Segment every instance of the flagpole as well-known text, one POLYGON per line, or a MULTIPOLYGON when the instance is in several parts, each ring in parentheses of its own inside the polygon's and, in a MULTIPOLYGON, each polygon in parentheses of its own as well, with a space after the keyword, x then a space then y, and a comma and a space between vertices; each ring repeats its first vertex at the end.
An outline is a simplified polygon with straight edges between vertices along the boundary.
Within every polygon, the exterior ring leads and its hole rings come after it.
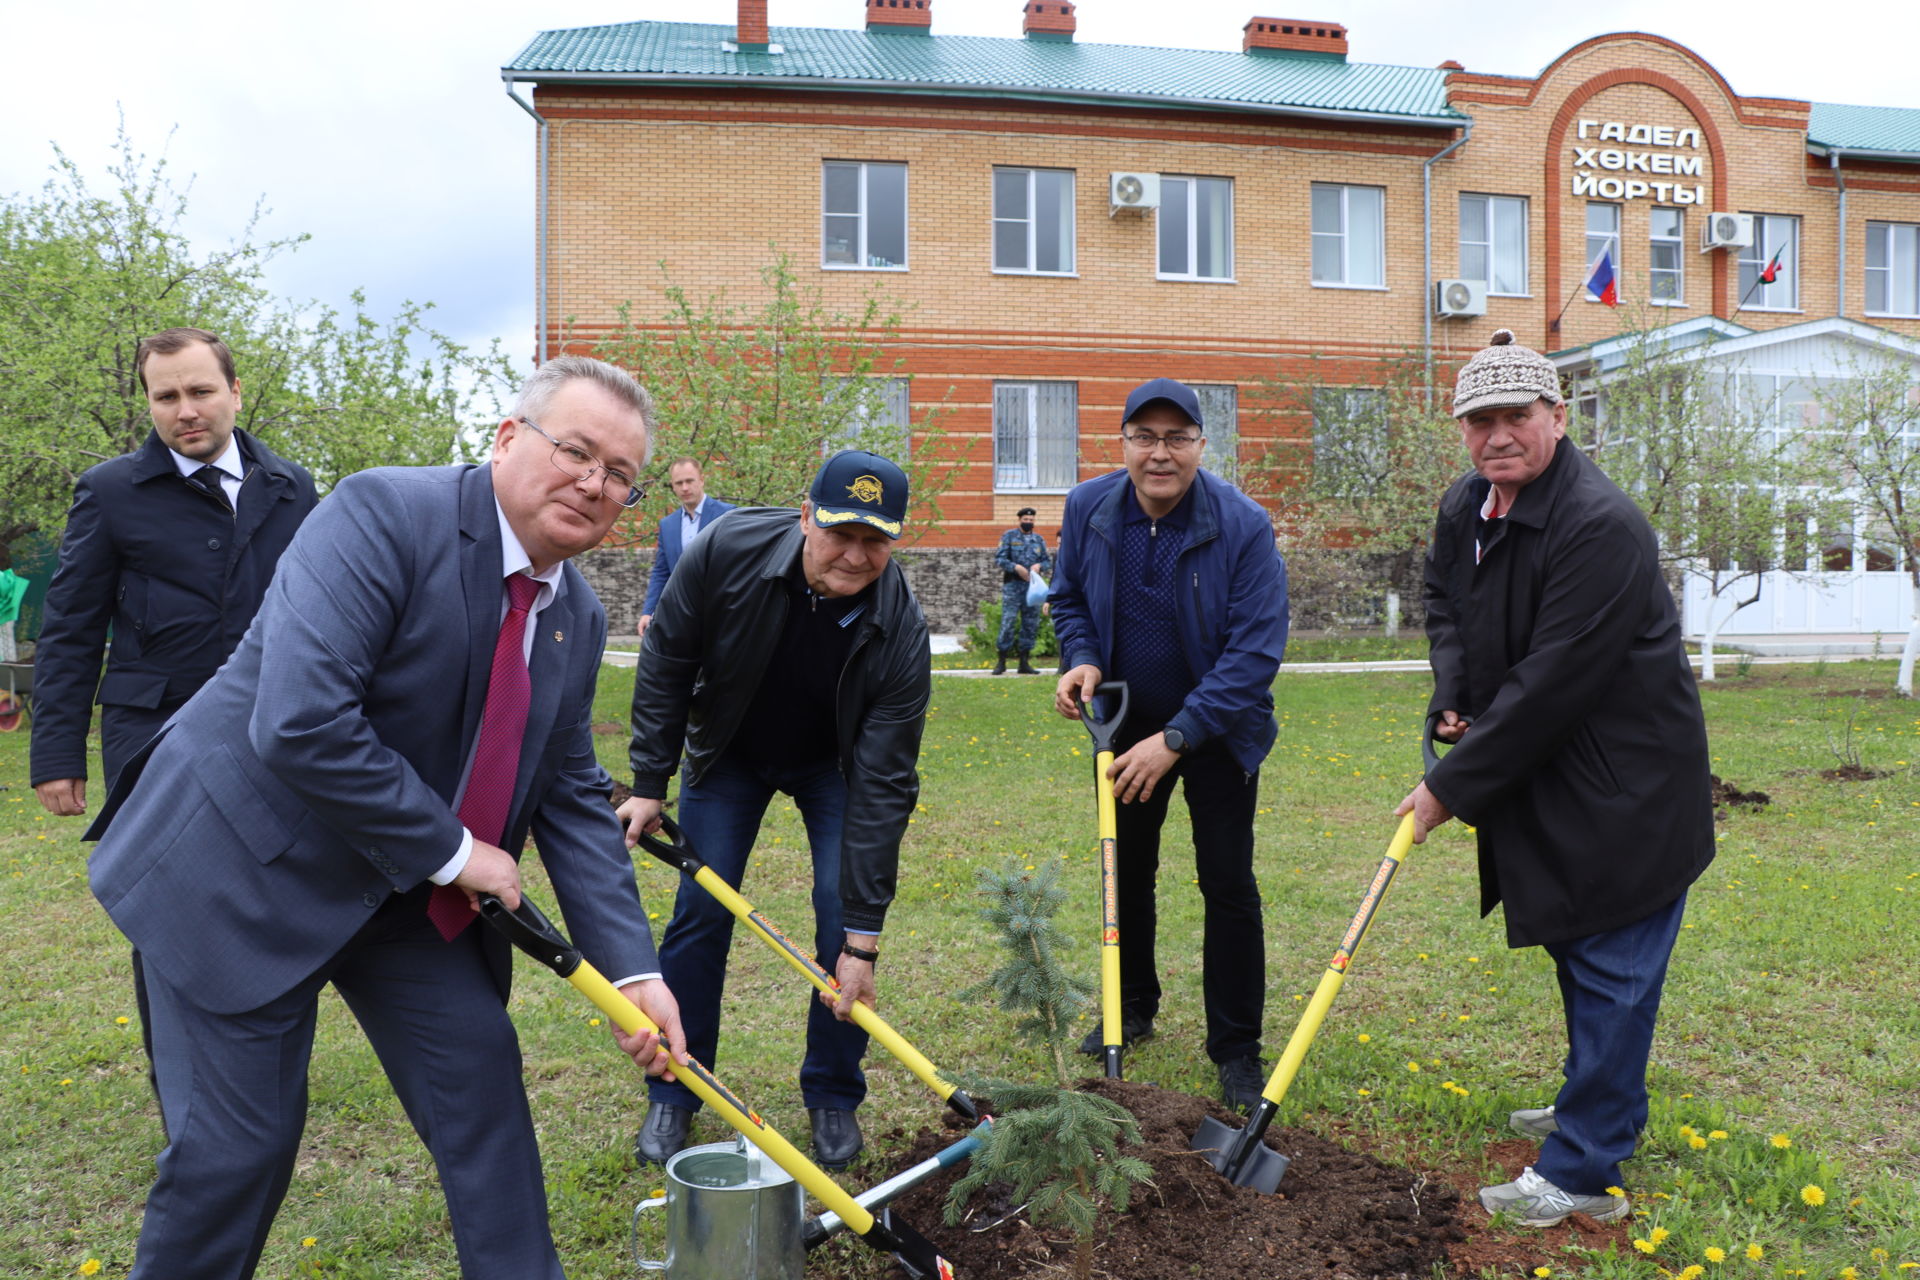
POLYGON ((1784 244, 1773 256, 1766 268, 1759 273, 1728 317, 1730 321, 1744 307, 1754 291, 1763 283, 1772 284, 1776 278, 1781 257, 1784 252, 1784 244))
POLYGON ((1575 289, 1569 297, 1559 313, 1549 325, 1549 333, 1557 333, 1560 329, 1561 321, 1574 300, 1588 287, 1584 279, 1575 289))

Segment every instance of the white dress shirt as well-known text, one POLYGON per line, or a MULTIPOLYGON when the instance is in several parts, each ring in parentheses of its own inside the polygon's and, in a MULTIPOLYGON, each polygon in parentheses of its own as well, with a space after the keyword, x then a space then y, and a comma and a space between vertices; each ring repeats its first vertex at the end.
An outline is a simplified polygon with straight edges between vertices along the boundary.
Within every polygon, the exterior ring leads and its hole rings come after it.
POLYGON ((206 465, 212 465, 219 469, 222 488, 230 508, 236 512, 245 476, 245 461, 236 437, 230 436, 225 451, 210 464, 187 457, 169 448, 169 453, 175 466, 183 477, 189 477, 206 465))

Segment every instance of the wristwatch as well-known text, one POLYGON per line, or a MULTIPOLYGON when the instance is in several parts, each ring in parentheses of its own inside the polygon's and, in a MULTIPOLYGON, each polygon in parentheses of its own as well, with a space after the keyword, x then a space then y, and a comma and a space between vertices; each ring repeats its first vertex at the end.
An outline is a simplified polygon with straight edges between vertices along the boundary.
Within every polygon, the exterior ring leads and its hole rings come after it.
POLYGON ((1188 743, 1183 733, 1175 728, 1168 728, 1163 731, 1163 737, 1167 747, 1176 753, 1183 754, 1188 750, 1188 743))

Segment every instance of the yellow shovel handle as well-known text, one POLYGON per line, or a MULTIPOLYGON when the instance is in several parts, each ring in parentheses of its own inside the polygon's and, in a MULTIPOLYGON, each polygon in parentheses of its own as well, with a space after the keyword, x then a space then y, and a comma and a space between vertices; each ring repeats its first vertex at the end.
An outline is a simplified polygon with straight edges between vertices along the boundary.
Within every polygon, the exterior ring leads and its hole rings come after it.
POLYGON ((1110 770, 1116 756, 1111 749, 1097 751, 1095 760, 1097 805, 1102 888, 1102 926, 1100 959, 1103 1044, 1110 1046, 1122 1044, 1121 980, 1119 943, 1116 840, 1117 826, 1114 790, 1110 770))

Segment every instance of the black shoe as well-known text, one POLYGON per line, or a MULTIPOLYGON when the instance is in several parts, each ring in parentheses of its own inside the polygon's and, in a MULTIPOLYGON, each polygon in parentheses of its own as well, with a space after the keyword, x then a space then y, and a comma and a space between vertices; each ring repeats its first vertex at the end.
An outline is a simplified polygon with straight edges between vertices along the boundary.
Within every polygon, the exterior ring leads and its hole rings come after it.
POLYGON ((668 1159, 687 1147, 693 1110, 682 1106, 654 1101, 650 1106, 645 1120, 636 1138, 636 1156, 642 1164, 664 1165, 668 1159))
MULTIPOLYGON (((1129 1011, 1123 1011, 1121 1031, 1121 1045, 1125 1049, 1154 1037, 1153 1017, 1139 1015, 1129 1011)), ((1088 1033, 1079 1046, 1080 1053, 1096 1058, 1103 1056, 1105 1051, 1104 1030, 1102 1026, 1096 1025, 1095 1029, 1088 1033)))
POLYGON ((863 1149, 863 1137, 854 1111, 834 1108, 809 1109, 815 1160, 823 1168, 832 1172, 844 1169, 863 1149))
POLYGON ((1230 1108, 1244 1113, 1249 1112, 1261 1101, 1262 1091, 1265 1087, 1270 1065, 1265 1059, 1250 1055, 1216 1064, 1223 1102, 1230 1108))
POLYGON ((1029 663, 1029 652, 1020 652, 1018 656, 1017 674, 1040 674, 1040 672, 1029 663))
POLYGON ((1007 651, 1001 649, 998 653, 997 663, 990 674, 997 675, 1006 673, 1007 651))

